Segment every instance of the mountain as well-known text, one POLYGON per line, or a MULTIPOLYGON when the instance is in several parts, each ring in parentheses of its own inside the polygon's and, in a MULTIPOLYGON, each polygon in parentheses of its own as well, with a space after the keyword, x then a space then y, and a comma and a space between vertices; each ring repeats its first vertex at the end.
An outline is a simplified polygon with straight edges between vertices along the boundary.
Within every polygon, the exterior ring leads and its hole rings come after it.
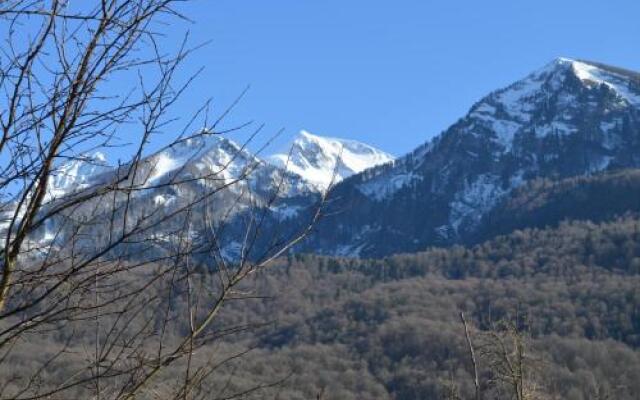
POLYGON ((92 154, 81 155, 61 164, 51 175, 49 179, 47 193, 45 201, 50 201, 81 190, 86 188, 94 184, 96 177, 110 170, 106 157, 102 152, 96 152, 92 154))
MULTIPOLYGON (((266 160, 262 160, 242 146, 224 137, 206 131, 177 141, 171 145, 141 159, 137 164, 135 185, 151 189, 155 187, 195 178, 198 184, 214 181, 218 184, 228 184, 240 180, 230 188, 236 191, 246 180, 255 191, 263 192, 275 184, 273 175, 287 170, 284 196, 289 197, 323 190, 347 177, 377 165, 393 161, 393 156, 366 144, 351 140, 323 137, 302 131, 287 148, 289 152, 269 156, 266 160)), ((115 180, 119 171, 109 166, 104 154, 97 152, 93 154, 82 154, 58 165, 48 183, 48 200, 55 200, 93 186, 104 184, 108 177, 115 180)), ((120 173, 127 170, 128 165, 120 168, 120 173)))
POLYGON ((314 135, 306 131, 301 131, 288 148, 289 152, 273 155, 268 159, 271 163, 300 176, 306 181, 312 183, 318 190, 324 190, 348 177, 377 165, 388 163, 394 160, 393 156, 366 144, 356 141, 325 137, 314 135))
POLYGON ((480 243, 500 235, 505 235, 518 230, 535 228, 537 229, 554 228, 566 221, 588 221, 595 223, 611 221, 618 217, 640 216, 640 169, 625 169, 605 172, 593 175, 580 176, 556 180, 541 178, 530 181, 516 189, 499 201, 498 205, 484 215, 478 228, 470 236, 465 238, 466 244, 480 243))
MULTIPOLYGON (((294 251, 353 257, 381 257, 396 253, 421 251, 429 247, 467 243, 534 224, 531 214, 520 215, 517 225, 504 222, 517 212, 499 213, 517 203, 518 189, 540 179, 553 182, 640 166, 640 74, 598 63, 559 58, 507 87, 492 92, 473 105, 467 114, 438 136, 398 159, 363 143, 317 136, 303 131, 294 139, 289 151, 263 160, 231 141, 205 130, 137 161, 136 174, 130 174, 132 164, 110 169, 101 155, 77 157, 60 165, 50 184, 49 206, 116 181, 124 190, 114 200, 96 199, 49 224, 40 236, 62 242, 70 237, 57 231, 74 231, 65 220, 79 218, 97 220, 87 235, 92 245, 108 240, 103 222, 125 210, 131 214, 130 224, 147 218, 158 248, 175 248, 178 233, 185 231, 185 205, 195 201, 198 206, 191 208, 187 235, 205 247, 214 229, 219 252, 230 259, 243 253, 247 228, 254 231, 257 251, 275 247, 274 243, 304 228, 316 210, 323 191, 330 187, 323 217, 310 236, 294 251)), ((571 217, 571 206, 556 198, 544 211, 544 220, 555 224, 564 217, 552 213, 559 210, 571 217)), ((578 189, 565 192, 589 210, 589 200, 582 201, 578 189)), ((610 186, 582 182, 597 188, 610 186)))
POLYGON ((249 188, 255 196, 268 196, 274 188, 278 185, 279 196, 292 197, 309 194, 313 187, 295 174, 288 173, 262 160, 242 146, 222 136, 210 133, 205 134, 181 140, 143 159, 139 164, 140 184, 150 188, 167 184, 178 184, 182 187, 192 185, 208 187, 227 186, 231 192, 238 193, 249 188))
POLYGON ((340 180, 375 164, 392 160, 391 156, 365 144, 354 141, 322 137, 303 132, 296 138, 291 147, 289 163, 278 163, 284 156, 272 156, 270 162, 260 159, 245 148, 222 136, 204 130, 192 136, 184 138, 133 163, 115 168, 108 166, 103 154, 77 156, 71 161, 58 165, 49 184, 45 209, 52 208, 72 199, 96 192, 104 186, 117 184, 122 190, 114 199, 98 196, 51 221, 34 236, 39 246, 45 241, 62 246, 78 234, 71 220, 82 220, 91 232, 83 232, 83 236, 90 238, 87 246, 100 246, 109 241, 104 224, 114 216, 121 219, 125 208, 130 223, 134 224, 144 220, 149 229, 144 232, 156 239, 155 250, 174 247, 180 238, 176 233, 185 228, 186 206, 194 204, 188 211, 191 217, 188 231, 196 246, 209 240, 212 229, 226 231, 216 241, 220 251, 225 257, 234 258, 242 251, 242 241, 247 229, 259 230, 266 228, 255 224, 267 225, 272 234, 266 241, 261 237, 257 238, 259 252, 273 245, 269 242, 293 232, 280 228, 283 220, 295 219, 299 211, 313 207, 329 184, 334 168, 337 172, 335 179, 340 180))
POLYGON ((346 179, 330 191, 331 209, 301 250, 334 255, 377 257, 395 253, 419 251, 433 245, 449 245, 462 242, 479 227, 483 219, 504 197, 527 181, 537 178, 557 179, 594 174, 603 171, 640 166, 640 74, 597 63, 559 58, 508 87, 495 91, 474 104, 466 115, 437 137, 394 162, 370 169, 346 179))
MULTIPOLYGON (((237 214, 247 214, 250 210, 271 207, 274 214, 292 214, 292 208, 305 206, 316 197, 313 186, 296 175, 285 171, 265 162, 230 140, 207 131, 202 131, 178 141, 134 162, 116 167, 110 167, 102 153, 77 155, 56 165, 49 180, 42 213, 61 207, 65 210, 51 218, 28 238, 38 253, 50 245, 65 248, 72 244, 77 248, 92 249, 104 247, 111 241, 113 232, 122 232, 124 222, 139 232, 132 240, 139 240, 149 246, 148 238, 153 238, 153 251, 145 249, 150 255, 169 248, 175 248, 177 241, 184 239, 175 233, 184 230, 187 217, 197 216, 186 231, 196 239, 202 238, 205 231, 214 229, 213 224, 222 225, 235 218, 237 214), (102 190, 106 187, 115 189, 102 190)), ((0 210, 0 231, 6 230, 16 204, 4 204, 0 210)), ((128 245, 133 252, 138 251, 135 246, 128 245)))

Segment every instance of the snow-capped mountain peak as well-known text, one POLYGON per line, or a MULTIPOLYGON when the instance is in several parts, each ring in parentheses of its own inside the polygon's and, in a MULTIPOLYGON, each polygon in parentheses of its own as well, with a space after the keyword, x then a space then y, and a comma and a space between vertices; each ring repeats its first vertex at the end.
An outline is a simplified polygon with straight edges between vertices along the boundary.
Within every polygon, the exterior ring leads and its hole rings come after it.
POLYGON ((105 155, 99 151, 94 153, 81 155, 59 165, 49 178, 46 201, 61 197, 67 194, 84 188, 90 185, 93 181, 94 177, 110 169, 105 155))
POLYGON ((394 160, 393 156, 369 145, 357 141, 319 136, 303 130, 295 137, 287 152, 274 155, 268 158, 271 163, 298 175, 310 183, 318 190, 323 190, 347 177, 377 165, 387 163, 394 160))
POLYGON ((636 73, 595 63, 591 63, 580 61, 571 61, 571 66, 574 73, 582 82, 590 86, 594 85, 598 86, 602 84, 617 94, 621 99, 634 106, 640 106, 640 76, 636 73))
POLYGON ((435 245, 459 243, 472 236, 483 223, 484 219, 506 196, 529 180, 540 178, 553 179, 595 174, 602 170, 640 167, 640 74, 595 62, 558 58, 510 85, 492 92, 473 105, 468 113, 427 144, 389 165, 380 166, 350 178, 336 187, 337 199, 331 206, 336 210, 349 209, 349 213, 336 212, 336 216, 323 219, 318 238, 309 243, 307 251, 322 251, 331 254, 367 257, 420 250, 435 245))
POLYGON ((474 105, 468 117, 476 123, 471 128, 473 134, 482 131, 490 133, 496 143, 500 144, 505 152, 511 151, 514 137, 534 128, 536 137, 544 137, 551 133, 567 136, 576 132, 575 124, 568 123, 568 116, 577 114, 578 110, 588 113, 595 112, 603 93, 611 99, 608 106, 616 109, 633 108, 640 106, 640 74, 619 68, 596 63, 565 58, 557 58, 549 64, 507 87, 494 92, 474 105))
POLYGON ((149 165, 150 170, 146 180, 148 184, 153 184, 159 181, 170 179, 183 171, 194 169, 200 172, 198 175, 212 176, 221 175, 217 178, 236 179, 248 165, 259 163, 257 158, 234 142, 220 135, 206 134, 181 140, 165 149, 155 153, 144 160, 144 164, 149 165))

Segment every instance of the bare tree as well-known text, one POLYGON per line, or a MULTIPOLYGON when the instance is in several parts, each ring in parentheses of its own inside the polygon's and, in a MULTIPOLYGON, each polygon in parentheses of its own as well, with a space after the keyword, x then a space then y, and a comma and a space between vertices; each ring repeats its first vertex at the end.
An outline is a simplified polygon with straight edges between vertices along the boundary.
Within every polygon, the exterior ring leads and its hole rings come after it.
POLYGON ((464 327, 465 335, 466 342, 468 347, 470 360, 472 366, 473 374, 473 379, 475 394, 475 400, 479 400, 482 398, 479 377, 478 364, 476 356, 475 348, 470 335, 469 327, 466 320, 463 312, 460 312, 460 318, 462 323, 464 327))
POLYGON ((528 337, 526 333, 519 329, 516 323, 503 321, 490 331, 482 335, 482 343, 480 347, 480 357, 485 360, 491 373, 492 378, 490 383, 496 385, 498 391, 508 398, 519 400, 537 400, 545 398, 537 377, 538 372, 536 366, 537 361, 531 357, 528 337))
MULTIPOLYGON (((166 52, 161 44, 163 28, 174 21, 187 19, 176 8, 182 0, 10 0, 0 2, 1 31, 5 39, 0 48, 0 194, 2 244, 0 250, 0 398, 25 399, 52 398, 85 398, 108 399, 159 398, 191 399, 207 395, 201 385, 227 364, 242 356, 246 350, 214 351, 213 342, 255 327, 251 324, 228 326, 215 324, 228 302, 256 297, 243 282, 302 239, 320 215, 322 197, 306 224, 282 233, 257 246, 269 210, 287 189, 286 171, 275 177, 274 192, 257 195, 248 181, 261 164, 259 160, 249 160, 229 178, 230 161, 215 171, 178 171, 162 181, 153 179, 162 160, 146 156, 148 144, 167 128, 176 129, 169 111, 198 73, 177 82, 185 58, 190 54, 186 39, 175 52, 166 52), (86 154, 122 144, 123 140, 134 144, 130 159, 101 176, 101 180, 64 193, 52 192, 50 182, 68 172, 64 168, 70 161, 97 162, 86 154), (228 222, 239 216, 238 210, 222 209, 223 197, 244 210, 244 229, 238 240, 241 246, 234 258, 225 253, 221 244, 228 222), (159 189, 178 192, 181 201, 172 208, 155 207, 146 194, 159 189), (117 79, 131 84, 131 91, 115 94, 109 83, 117 79)), ((229 133, 218 126, 229 110, 223 111, 215 122, 207 121, 208 103, 192 116, 164 149, 207 142, 211 136, 229 133), (206 129, 193 129, 195 122, 202 119, 206 129)), ((221 389, 220 398, 229 398, 274 384, 269 381, 233 394, 221 389)), ((244 147, 235 150, 235 157, 243 157, 244 147)))
POLYGON ((464 330, 469 359, 473 374, 473 382, 475 391, 474 399, 487 398, 525 400, 543 400, 547 397, 540 383, 538 366, 540 362, 531 356, 530 341, 527 333, 518 328, 517 324, 507 320, 495 324, 491 330, 475 332, 475 342, 470 327, 462 312, 460 317, 464 330), (482 382, 480 377, 484 372, 485 377, 482 382), (482 393, 481 388, 485 388, 488 393, 482 393))

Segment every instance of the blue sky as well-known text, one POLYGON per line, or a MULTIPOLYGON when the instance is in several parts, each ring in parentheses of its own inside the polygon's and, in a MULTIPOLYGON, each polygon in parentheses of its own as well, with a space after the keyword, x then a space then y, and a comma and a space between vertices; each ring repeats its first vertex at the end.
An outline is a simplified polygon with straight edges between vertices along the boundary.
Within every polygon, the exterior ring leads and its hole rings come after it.
POLYGON ((205 71, 174 111, 184 116, 211 97, 219 109, 230 103, 247 85, 252 85, 249 92, 226 125, 252 119, 267 124, 263 139, 282 127, 287 130, 273 145, 277 149, 301 129, 324 135, 361 140, 400 156, 439 133, 464 114, 473 103, 489 92, 522 77, 558 56, 595 60, 640 71, 640 1, 634 0, 538 0, 534 1, 460 0, 433 1, 425 0, 368 1, 356 0, 194 0, 181 10, 193 20, 193 24, 167 26, 168 44, 187 27, 193 44, 212 40, 191 59, 185 69, 186 74, 204 64, 205 71))

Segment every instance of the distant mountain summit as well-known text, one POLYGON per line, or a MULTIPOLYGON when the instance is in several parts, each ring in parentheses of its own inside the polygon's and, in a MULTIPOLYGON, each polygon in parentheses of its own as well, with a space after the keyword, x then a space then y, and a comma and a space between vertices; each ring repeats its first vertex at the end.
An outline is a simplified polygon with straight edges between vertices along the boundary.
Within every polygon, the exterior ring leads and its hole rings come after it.
POLYGON ((74 159, 62 163, 52 174, 49 179, 47 192, 45 202, 55 199, 76 191, 84 189, 94 183, 95 178, 101 174, 110 170, 106 157, 102 152, 96 152, 95 153, 86 155, 81 155, 74 159))
POLYGON ((275 165, 298 175, 321 190, 327 189, 331 184, 335 184, 350 176, 375 166, 393 161, 394 157, 369 145, 356 141, 318 136, 303 130, 292 142, 287 153, 276 154, 270 157, 269 161, 275 165))
MULTIPOLYGON (((330 185, 365 169, 393 159, 390 155, 360 142, 319 136, 303 132, 294 140, 287 155, 276 155, 264 160, 227 138, 205 130, 193 136, 184 138, 138 160, 134 169, 131 163, 112 168, 102 153, 83 155, 57 165, 48 185, 45 207, 54 207, 63 202, 98 191, 104 186, 117 184, 127 196, 117 196, 109 201, 109 207, 128 210, 132 220, 142 219, 149 215, 159 222, 153 232, 157 250, 175 247, 176 232, 185 227, 184 216, 187 206, 194 203, 196 207, 188 207, 191 214, 200 216, 189 224, 190 234, 194 241, 204 240, 211 235, 212 224, 229 233, 216 240, 222 254, 230 259, 237 256, 243 247, 238 238, 242 238, 248 225, 256 229, 254 221, 258 220, 267 225, 259 229, 275 229, 284 220, 297 218, 300 212, 316 205, 320 194, 330 185)), ((101 243, 104 230, 99 221, 108 221, 108 215, 100 216, 100 209, 105 203, 98 197, 74 209, 74 218, 95 220, 91 232, 85 236, 93 238, 87 246, 101 243)), ((75 232, 68 215, 62 215, 50 222, 33 238, 40 245, 50 242, 62 243, 75 232)), ((5 224, 0 224, 0 229, 6 228, 5 224)))
POLYGON ((553 179, 592 174, 606 170, 640 166, 640 75, 634 72, 597 63, 559 58, 522 79, 485 97, 471 107, 470 112, 437 137, 391 164, 375 167, 347 179, 335 187, 331 194, 335 213, 329 212, 303 250, 338 255, 367 257, 422 250, 429 246, 460 243, 477 229, 483 217, 514 189, 533 178, 544 177, 553 179))
MULTIPOLYGON (((272 155, 263 160, 242 146, 225 137, 212 133, 183 139, 143 158, 138 162, 136 184, 152 188, 166 183, 195 179, 196 184, 215 183, 220 185, 240 181, 233 187, 248 183, 260 193, 275 184, 267 177, 278 172, 286 173, 287 196, 322 191, 348 177, 371 167, 393 161, 393 156, 366 144, 352 140, 324 137, 303 131, 287 146, 288 152, 272 155)), ((118 173, 115 167, 110 167, 104 154, 97 152, 89 155, 80 155, 76 158, 58 165, 49 181, 48 190, 48 200, 54 200, 104 182, 111 175, 112 180, 118 173)), ((126 165, 119 168, 126 171, 126 165)))

